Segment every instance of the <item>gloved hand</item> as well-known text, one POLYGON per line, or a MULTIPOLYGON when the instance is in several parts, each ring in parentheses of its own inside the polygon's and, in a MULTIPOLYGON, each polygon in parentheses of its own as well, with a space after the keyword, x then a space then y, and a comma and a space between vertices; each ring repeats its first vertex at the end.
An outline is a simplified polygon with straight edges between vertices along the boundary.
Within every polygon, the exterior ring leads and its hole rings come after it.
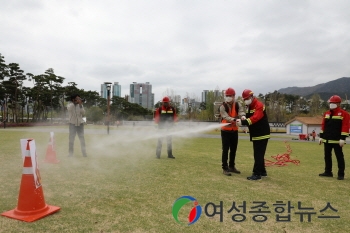
POLYGON ((234 117, 232 121, 231 120, 231 125, 235 126, 236 124, 236 119, 234 117))
POLYGON ((247 117, 243 116, 242 115, 241 120, 246 120, 246 118, 247 117))
POLYGON ((345 140, 339 140, 339 143, 340 147, 343 147, 345 143, 345 140))
POLYGON ((319 138, 319 145, 321 145, 323 141, 323 139, 321 138, 319 138))
POLYGON ((242 126, 242 123, 240 119, 237 119, 236 122, 237 127, 238 126, 242 126))

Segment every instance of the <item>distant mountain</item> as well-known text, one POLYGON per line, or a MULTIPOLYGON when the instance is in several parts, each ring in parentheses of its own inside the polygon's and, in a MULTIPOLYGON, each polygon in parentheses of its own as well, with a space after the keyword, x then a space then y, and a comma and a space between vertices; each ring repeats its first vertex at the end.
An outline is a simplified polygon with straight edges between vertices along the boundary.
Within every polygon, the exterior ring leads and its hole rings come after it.
POLYGON ((319 94, 322 100, 327 100, 333 95, 338 95, 343 99, 350 99, 350 77, 343 77, 326 83, 324 83, 309 87, 289 87, 278 90, 278 92, 286 94, 297 95, 302 96, 306 98, 310 98, 311 96, 315 94, 319 94))

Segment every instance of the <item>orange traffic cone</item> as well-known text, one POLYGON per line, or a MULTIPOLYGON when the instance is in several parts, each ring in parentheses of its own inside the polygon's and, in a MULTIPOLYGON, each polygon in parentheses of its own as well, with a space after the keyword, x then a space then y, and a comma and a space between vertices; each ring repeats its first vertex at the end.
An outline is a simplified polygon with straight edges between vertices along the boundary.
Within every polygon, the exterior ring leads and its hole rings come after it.
POLYGON ((44 161, 48 163, 57 163, 60 161, 56 159, 55 143, 54 140, 54 133, 52 132, 51 131, 50 136, 49 142, 46 153, 46 157, 44 161))
POLYGON ((1 215, 11 218, 28 222, 32 222, 51 214, 60 210, 60 207, 47 205, 44 199, 43 190, 40 181, 40 176, 39 171, 36 167, 35 171, 32 166, 32 161, 30 153, 30 148, 29 144, 32 139, 28 139, 24 161, 22 177, 19 194, 17 207, 15 209, 2 213, 1 215), (34 171, 36 172, 36 176, 37 180, 35 180, 34 171))

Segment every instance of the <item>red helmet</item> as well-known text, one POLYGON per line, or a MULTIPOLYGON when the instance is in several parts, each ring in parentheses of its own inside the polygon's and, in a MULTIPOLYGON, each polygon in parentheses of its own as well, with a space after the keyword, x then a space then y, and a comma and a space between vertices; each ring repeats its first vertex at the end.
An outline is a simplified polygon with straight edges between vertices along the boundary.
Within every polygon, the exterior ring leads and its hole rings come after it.
POLYGON ((333 95, 333 97, 332 95, 328 101, 330 103, 341 103, 341 98, 337 95, 333 95))
POLYGON ((234 96, 235 94, 235 90, 234 89, 230 87, 231 88, 229 88, 225 91, 225 95, 232 96, 230 95, 234 96))
POLYGON ((249 89, 245 89, 242 94, 242 98, 244 99, 248 99, 249 97, 253 96, 254 93, 250 90, 249 89))
POLYGON ((170 102, 170 100, 168 96, 164 96, 166 97, 163 97, 162 102, 170 102))

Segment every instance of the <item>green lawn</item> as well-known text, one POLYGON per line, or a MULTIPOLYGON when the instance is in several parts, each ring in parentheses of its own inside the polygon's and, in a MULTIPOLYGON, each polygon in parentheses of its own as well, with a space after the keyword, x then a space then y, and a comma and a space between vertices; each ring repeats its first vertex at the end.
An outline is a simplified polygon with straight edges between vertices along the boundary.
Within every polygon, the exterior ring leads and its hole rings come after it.
MULTIPOLYGON (((174 146, 175 160, 167 159, 164 145, 161 159, 155 159, 156 138, 152 136, 156 133, 155 129, 129 128, 113 128, 111 135, 101 134, 86 134, 88 157, 82 158, 77 138, 74 158, 67 158, 68 134, 58 127, 54 127, 59 164, 43 163, 49 138, 49 132, 32 132, 36 129, 0 129, 0 148, 1 192, 0 213, 16 208, 22 169, 22 162, 19 142, 20 138, 35 138, 45 198, 47 204, 62 207, 59 212, 32 223, 28 223, 0 216, 0 232, 160 232, 279 232, 283 233, 298 232, 348 232, 350 227, 350 176, 346 173, 345 180, 339 181, 335 178, 322 178, 317 175, 324 170, 323 147, 314 142, 300 142, 286 138, 292 150, 291 159, 300 160, 300 165, 290 164, 284 167, 267 167, 268 177, 260 181, 249 181, 245 178, 251 174, 253 164, 252 143, 245 139, 239 140, 236 162, 236 166, 243 174, 228 177, 221 174, 221 140, 217 138, 174 137, 174 146), (172 216, 172 206, 175 200, 185 194, 196 198, 203 211, 198 221, 189 227, 177 223, 172 216), (277 201, 290 202, 294 208, 290 212, 291 222, 277 222, 274 205, 277 201), (260 223, 252 220, 253 214, 249 212, 255 204, 252 202, 265 202, 271 212, 266 215, 268 220, 260 223), (238 206, 246 202, 246 220, 242 222, 233 222, 231 216, 238 213, 228 213, 234 201, 238 206), (223 204, 223 222, 218 215, 209 218, 204 211, 206 204, 211 202, 218 206, 221 200, 223 204), (334 212, 329 209, 322 214, 341 217, 338 219, 321 219, 317 217, 328 202, 339 212, 334 212), (307 215, 304 215, 304 222, 300 222, 300 212, 316 212, 311 218, 311 222, 307 222, 307 215), (302 208, 311 207, 315 210, 298 210, 298 201, 302 208)), ((266 158, 286 152, 285 143, 280 140, 270 140, 267 149, 266 158)), ((184 223, 192 205, 187 205, 179 211, 179 219, 184 223)), ((350 145, 346 145, 344 151, 346 160, 350 154, 350 145)), ((333 167, 336 175, 336 161, 333 157, 333 167)), ((207 211, 213 213, 212 207, 207 211)))

